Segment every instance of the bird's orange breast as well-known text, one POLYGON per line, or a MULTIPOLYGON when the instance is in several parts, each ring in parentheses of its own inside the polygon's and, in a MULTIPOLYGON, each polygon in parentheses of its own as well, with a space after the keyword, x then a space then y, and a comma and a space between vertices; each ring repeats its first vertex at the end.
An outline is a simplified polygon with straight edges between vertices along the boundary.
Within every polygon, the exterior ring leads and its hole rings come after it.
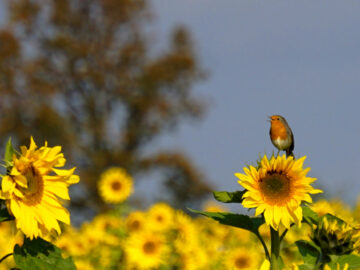
POLYGON ((282 139, 280 140, 285 140, 287 137, 287 130, 284 124, 280 121, 273 121, 271 124, 271 140, 275 140, 278 138, 282 139))

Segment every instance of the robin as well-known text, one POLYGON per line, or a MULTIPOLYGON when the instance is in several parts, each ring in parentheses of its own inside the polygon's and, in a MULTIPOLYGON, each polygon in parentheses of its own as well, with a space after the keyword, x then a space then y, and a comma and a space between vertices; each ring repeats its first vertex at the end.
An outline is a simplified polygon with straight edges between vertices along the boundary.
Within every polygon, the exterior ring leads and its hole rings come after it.
POLYGON ((269 117, 271 124, 271 125, 269 133, 270 133, 270 138, 273 144, 279 151, 282 150, 286 151, 286 156, 295 156, 293 155, 294 145, 294 137, 292 131, 285 118, 279 115, 273 115, 269 117))

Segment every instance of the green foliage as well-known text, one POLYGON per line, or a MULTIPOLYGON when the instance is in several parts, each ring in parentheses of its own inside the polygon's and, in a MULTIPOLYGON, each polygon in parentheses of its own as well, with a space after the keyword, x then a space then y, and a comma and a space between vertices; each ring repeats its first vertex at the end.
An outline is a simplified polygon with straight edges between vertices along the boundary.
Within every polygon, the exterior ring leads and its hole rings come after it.
POLYGON ((334 256, 330 256, 331 258, 331 263, 328 264, 328 265, 332 270, 336 270, 339 269, 338 266, 339 264, 340 268, 340 269, 344 269, 345 264, 348 264, 348 270, 356 270, 360 269, 360 256, 355 255, 353 254, 349 254, 351 255, 334 256))
POLYGON ((40 238, 34 239, 32 240, 25 238, 23 246, 16 245, 14 249, 14 259, 18 267, 23 270, 50 270, 48 269, 57 270, 75 270, 76 268, 71 257, 64 259, 61 255, 61 250, 57 247, 50 243, 40 238))
POLYGON ((311 225, 315 224, 315 225, 319 223, 320 218, 317 214, 317 213, 313 211, 310 207, 306 206, 304 206, 302 207, 303 215, 303 222, 307 223, 307 224, 311 225))
POLYGON ((1 209, 0 210, 0 222, 12 220, 14 219, 14 217, 10 215, 7 209, 8 208, 3 208, 1 209))
POLYGON ((302 265, 298 266, 298 269, 301 270, 314 270, 314 267, 312 266, 305 265, 302 265))
POLYGON ((4 160, 6 164, 6 166, 9 166, 12 162, 12 158, 14 153, 14 149, 12 145, 11 138, 9 138, 6 144, 4 160))
POLYGON ((242 196, 245 194, 246 190, 242 190, 244 191, 227 192, 229 191, 214 191, 213 194, 214 198, 218 201, 225 203, 242 203, 243 199, 242 196))
POLYGON ((295 242, 301 255, 304 262, 304 265, 301 266, 304 267, 299 269, 313 269, 316 264, 318 259, 320 255, 320 252, 318 248, 314 246, 314 244, 310 242, 304 240, 300 240, 300 241, 295 242))
POLYGON ((246 215, 230 213, 222 212, 213 212, 199 211, 191 209, 188 210, 192 211, 192 212, 200 214, 213 219, 224 225, 228 225, 236 227, 250 231, 256 234, 258 234, 258 230, 260 226, 264 223, 264 219, 261 217, 250 217, 246 215))

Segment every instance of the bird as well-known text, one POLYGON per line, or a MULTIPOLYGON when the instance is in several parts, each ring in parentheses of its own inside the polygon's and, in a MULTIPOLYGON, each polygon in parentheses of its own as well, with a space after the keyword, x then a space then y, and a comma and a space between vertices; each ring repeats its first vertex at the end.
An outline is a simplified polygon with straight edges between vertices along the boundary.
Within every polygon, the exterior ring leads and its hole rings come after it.
POLYGON ((293 133, 285 118, 283 116, 279 115, 273 115, 269 117, 269 120, 271 124, 269 133, 271 141, 275 147, 279 150, 278 155, 280 151, 285 151, 287 157, 291 156, 294 157, 293 151, 294 149, 294 138, 293 133))

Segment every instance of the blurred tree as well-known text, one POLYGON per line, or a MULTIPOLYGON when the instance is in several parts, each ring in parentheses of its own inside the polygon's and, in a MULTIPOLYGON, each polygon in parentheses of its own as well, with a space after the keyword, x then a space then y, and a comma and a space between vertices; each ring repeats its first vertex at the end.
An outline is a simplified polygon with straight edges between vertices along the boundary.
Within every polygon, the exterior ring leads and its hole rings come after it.
MULTIPOLYGON (((71 164, 76 164, 80 171, 82 182, 88 189, 90 198, 97 198, 97 204, 101 204, 97 196, 96 183, 101 172, 110 166, 122 166, 135 176, 157 170, 161 170, 173 202, 178 204, 200 198, 209 192, 210 188, 188 158, 178 152, 167 152, 145 153, 144 149, 163 134, 176 127, 183 118, 198 119, 204 111, 203 102, 192 96, 191 91, 193 84, 202 79, 204 74, 195 56, 188 32, 182 27, 173 31, 169 47, 159 55, 152 53, 147 26, 151 19, 146 0, 7 0, 9 20, 0 33, 0 137, 5 138, 11 136, 19 143, 28 144, 29 136, 33 135, 38 143, 47 139, 51 145, 62 144, 71 164)), ((87 199, 75 202, 78 207, 89 207, 87 199)))

